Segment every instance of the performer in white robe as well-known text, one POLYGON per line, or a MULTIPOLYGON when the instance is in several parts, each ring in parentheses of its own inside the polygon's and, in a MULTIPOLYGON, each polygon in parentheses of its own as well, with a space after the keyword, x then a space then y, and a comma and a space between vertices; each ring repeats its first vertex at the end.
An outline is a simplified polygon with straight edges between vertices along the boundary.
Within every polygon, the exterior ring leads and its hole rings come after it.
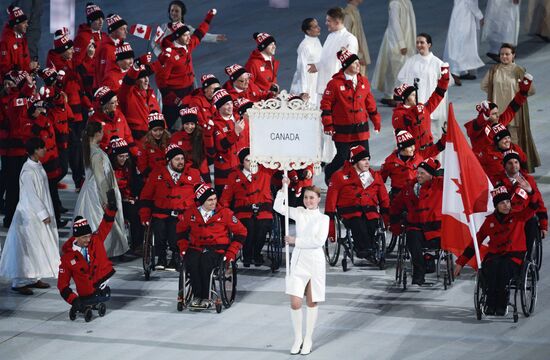
MULTIPOLYGON (((358 39, 348 31, 343 24, 344 18, 344 12, 342 8, 332 8, 327 11, 325 24, 329 33, 323 45, 321 53, 320 61, 311 65, 308 71, 312 73, 318 72, 317 87, 318 101, 320 101, 328 83, 333 78, 331 77, 341 69, 341 64, 337 57, 337 52, 346 47, 352 53, 357 54, 358 50, 358 39)), ((322 161, 326 163, 330 163, 336 154, 336 149, 331 136, 322 133, 323 140, 322 161)))
POLYGON ((520 11, 519 0, 488 0, 485 13, 485 17, 481 40, 489 42, 489 51, 488 56, 494 59, 498 59, 499 50, 502 43, 507 43, 516 46, 518 41, 520 23, 519 12, 520 11))
MULTIPOLYGON (((478 31, 483 15, 478 6, 478 0, 454 0, 454 6, 451 15, 446 43, 444 51, 443 60, 449 63, 451 72, 455 76, 463 75, 462 73, 482 67, 484 63, 480 58, 478 54, 478 31)), ((462 79, 472 80, 477 77, 473 74, 462 76, 462 79)))
POLYGON ((18 204, 6 238, 5 245, 0 260, 0 277, 12 279, 12 289, 24 295, 33 295, 31 288, 48 288, 48 284, 39 280, 43 278, 57 278, 58 268, 60 263, 59 246, 59 241, 52 201, 50 196, 49 185, 46 173, 39 159, 45 155, 46 149, 43 140, 36 138, 31 138, 27 144, 27 149, 29 157, 22 167, 19 180, 21 190, 18 204))
POLYGON ((391 0, 389 3, 389 13, 388 24, 382 42, 376 63, 371 85, 384 94, 382 103, 389 105, 394 105, 393 98, 393 91, 396 85, 396 81, 398 73, 407 59, 414 55, 415 51, 416 31, 416 23, 414 10, 411 0, 391 0))
MULTIPOLYGON (((99 148, 98 144, 104 134, 100 126, 96 133, 99 123, 88 123, 85 130, 86 136, 83 135, 83 143, 89 140, 89 148, 90 166, 86 166, 85 171, 85 180, 76 202, 74 213, 75 216, 81 216, 87 219, 92 231, 96 231, 103 217, 104 211, 103 206, 107 204, 107 198, 106 194, 108 190, 114 189, 117 202, 118 209, 123 209, 121 196, 110 161, 106 153, 99 148)), ((109 234, 104 242, 105 247, 108 257, 120 256, 127 252, 129 248, 125 229, 123 211, 118 211, 115 217, 115 222, 109 234)), ((87 151, 83 151, 85 157, 87 151)))
MULTIPOLYGON (((416 45, 418 53, 407 60, 398 75, 396 87, 404 83, 413 85, 415 80, 418 79, 418 102, 426 103, 430 96, 437 86, 437 82, 440 76, 441 71, 441 67, 444 62, 433 54, 430 50, 432 42, 430 34, 421 33, 417 35, 416 41, 416 45)), ((439 136, 443 124, 447 119, 448 98, 447 93, 444 98, 431 116, 432 120, 432 133, 435 138, 439 136)), ((449 85, 453 85, 455 81, 451 78, 449 85)))
POLYGON ((318 104, 320 100, 318 98, 316 89, 318 73, 308 73, 308 65, 318 63, 321 58, 322 45, 319 39, 320 32, 320 28, 316 19, 308 18, 303 21, 302 26, 302 30, 305 34, 304 38, 297 49, 297 67, 292 82, 290 90, 291 93, 298 94, 307 93, 309 96, 309 101, 314 104, 318 104))

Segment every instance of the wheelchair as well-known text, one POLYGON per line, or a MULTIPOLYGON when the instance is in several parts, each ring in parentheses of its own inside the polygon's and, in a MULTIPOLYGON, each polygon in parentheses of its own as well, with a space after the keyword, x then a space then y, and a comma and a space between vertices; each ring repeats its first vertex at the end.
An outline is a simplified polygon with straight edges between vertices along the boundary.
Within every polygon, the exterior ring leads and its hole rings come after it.
POLYGON ((542 236, 540 231, 537 231, 537 234, 534 240, 531 256, 531 261, 535 264, 537 271, 537 276, 538 276, 541 266, 542 266, 543 254, 542 236))
MULTIPOLYGON (((211 305, 206 309, 200 308, 195 310, 205 310, 213 308, 220 314, 222 310, 222 306, 227 309, 233 304, 236 295, 237 277, 237 265, 235 261, 228 263, 222 259, 219 265, 212 270, 210 277, 210 283, 209 302, 211 305)), ((177 311, 182 312, 185 308, 194 309, 190 305, 193 298, 191 283, 188 270, 186 268, 184 258, 180 258, 179 274, 177 304, 177 311)))
MULTIPOLYGON (((524 316, 529 317, 535 310, 537 294, 537 265, 530 259, 525 259, 522 265, 519 273, 516 277, 511 279, 507 287, 506 291, 508 298, 508 306, 513 308, 513 320, 516 324, 519 320, 518 309, 518 297, 519 295, 521 308, 524 316), (510 297, 513 291, 513 298, 510 297)), ((481 320, 485 314, 485 308, 487 295, 486 293, 487 289, 482 271, 477 271, 475 280, 474 301, 474 306, 477 320, 481 320)))
POLYGON ((150 224, 145 230, 144 234, 143 245, 143 253, 142 262, 145 280, 149 282, 151 271, 155 271, 155 258, 154 237, 153 230, 150 224))
MULTIPOLYGON (((324 247, 325 257, 330 266, 335 266, 337 265, 341 251, 343 257, 341 263, 344 272, 348 271, 349 267, 348 262, 348 258, 352 266, 355 265, 354 245, 351 232, 344 224, 340 216, 336 215, 334 223, 336 240, 334 241, 327 239, 324 247)), ((375 236, 373 252, 373 261, 379 268, 381 270, 385 269, 385 256, 386 246, 385 231, 383 221, 379 217, 377 228, 375 232, 375 236)))
POLYGON ((69 318, 72 322, 77 318, 78 312, 84 315, 85 322, 91 322, 93 315, 93 311, 97 311, 98 317, 103 317, 106 313, 107 308, 105 303, 110 300, 111 294, 110 288, 111 287, 107 286, 103 289, 96 290, 96 293, 88 297, 82 297, 81 300, 85 308, 81 310, 76 310, 73 306, 69 311, 69 318))
POLYGON ((267 245, 267 256, 270 261, 270 267, 273 274, 281 267, 283 256, 283 250, 285 246, 283 238, 283 223, 284 219, 283 216, 274 211, 273 212, 273 218, 271 231, 267 235, 266 243, 267 245))

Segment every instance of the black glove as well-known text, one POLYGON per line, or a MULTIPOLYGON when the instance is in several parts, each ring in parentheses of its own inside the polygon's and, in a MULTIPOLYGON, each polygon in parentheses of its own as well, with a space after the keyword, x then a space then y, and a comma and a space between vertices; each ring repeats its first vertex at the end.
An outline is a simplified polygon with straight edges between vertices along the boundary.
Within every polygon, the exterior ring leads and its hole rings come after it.
POLYGON ((78 297, 74 299, 72 303, 72 308, 76 311, 82 312, 84 308, 84 303, 83 305, 82 301, 80 297, 78 297))
POLYGON ((109 189, 106 194, 107 198, 107 206, 109 210, 116 211, 117 209, 117 203, 114 189, 109 189))

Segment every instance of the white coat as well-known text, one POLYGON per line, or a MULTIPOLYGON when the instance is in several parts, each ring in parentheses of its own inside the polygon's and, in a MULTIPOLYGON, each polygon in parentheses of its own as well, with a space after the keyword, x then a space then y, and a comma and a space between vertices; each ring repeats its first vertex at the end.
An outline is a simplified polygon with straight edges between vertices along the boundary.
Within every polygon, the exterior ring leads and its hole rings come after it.
POLYGON ((308 73, 308 64, 315 64, 319 62, 321 58, 322 45, 318 37, 313 37, 305 35, 297 50, 297 61, 296 70, 293 77, 290 92, 296 94, 306 93, 310 95, 309 103, 318 104, 318 97, 316 89, 317 83, 318 73, 308 73))
POLYGON ((512 0, 488 0, 488 1, 485 13, 485 19, 482 34, 482 40, 497 44, 508 43, 516 46, 518 41, 520 22, 519 15, 520 8, 519 4, 514 4, 512 0))
POLYGON ((10 227, 8 232, 0 261, 0 276, 9 279, 23 279, 56 278, 60 262, 59 247, 59 241, 52 201, 50 195, 47 175, 41 163, 29 159, 24 163, 19 177, 20 191, 19 201, 10 227), (45 225, 42 221, 48 218, 51 220, 50 224, 45 225))
POLYGON ((478 0, 455 0, 449 24, 448 33, 443 56, 444 61, 449 63, 451 72, 458 75, 462 72, 479 68, 485 65, 480 58, 478 54, 478 36, 477 32, 480 27, 480 20, 483 19, 483 15, 478 6, 478 0))
POLYGON ((85 180, 76 202, 74 213, 75 216, 81 216, 87 219, 92 231, 96 231, 103 217, 104 211, 102 205, 107 203, 107 199, 106 194, 109 189, 114 188, 118 209, 112 229, 104 242, 105 247, 108 257, 112 257, 122 255, 128 251, 128 242, 125 230, 124 219, 122 209, 122 202, 120 192, 115 178, 113 169, 106 153, 101 150, 97 145, 91 145, 91 167, 85 169, 85 180))
POLYGON ((414 9, 410 0, 392 0, 389 4, 389 15, 387 28, 386 28, 378 56, 371 84, 375 88, 384 93, 386 98, 393 98, 393 91, 396 85, 397 76, 399 72, 406 60, 415 54, 416 50, 416 23, 414 9), (405 47, 408 52, 403 56, 400 51, 405 47))
MULTIPOLYGON (((326 263, 323 247, 328 235, 330 221, 328 216, 321 213, 319 209, 309 210, 302 207, 289 207, 289 217, 296 221, 296 236, 295 247, 292 253, 290 275, 286 285, 286 294, 303 298, 307 283, 311 281, 312 302, 321 302, 325 300, 326 263)), ((274 210, 283 215, 285 214, 284 197, 283 192, 279 190, 273 205, 274 210)))

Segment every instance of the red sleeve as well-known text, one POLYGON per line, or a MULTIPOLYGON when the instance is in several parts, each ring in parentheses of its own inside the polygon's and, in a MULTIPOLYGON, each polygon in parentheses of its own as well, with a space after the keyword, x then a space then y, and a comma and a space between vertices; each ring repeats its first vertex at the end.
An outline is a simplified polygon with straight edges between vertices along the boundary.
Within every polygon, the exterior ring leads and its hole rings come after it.
POLYGON ((176 228, 176 235, 177 243, 180 253, 186 252, 189 246, 190 239, 189 236, 190 225, 189 221, 190 215, 189 215, 192 210, 191 208, 184 213, 182 217, 178 222, 176 228))
POLYGON ((220 205, 223 207, 230 208, 232 202, 234 197, 235 172, 240 170, 236 170, 231 173, 228 179, 228 184, 224 186, 220 200, 220 205))
POLYGON ((236 133, 234 129, 230 132, 224 133, 223 129, 217 126, 214 132, 214 139, 215 147, 218 152, 223 152, 229 148, 238 141, 239 137, 236 133))
POLYGON ((62 256, 59 268, 57 287, 62 297, 67 303, 71 304, 78 295, 74 292, 72 290, 70 286, 70 282, 72 277, 71 267, 66 263, 66 258, 62 256))
POLYGON ((324 131, 334 131, 332 116, 332 111, 333 105, 335 101, 334 81, 332 79, 327 85, 327 87, 324 92, 320 104, 320 108, 322 112, 321 115, 322 119, 322 123, 324 127, 324 131))
POLYGON ((209 23, 205 21, 203 21, 195 30, 191 37, 189 45, 188 44, 189 51, 191 51, 196 47, 197 47, 206 33, 208 32, 209 28, 209 23))
POLYGON ((141 142, 137 144, 138 151, 137 152, 137 157, 136 166, 140 173, 146 176, 150 171, 152 169, 148 169, 148 154, 142 142, 141 142))
POLYGON ((378 195, 380 212, 385 224, 389 225, 389 213, 390 201, 388 193, 386 188, 379 173, 375 173, 376 178, 379 183, 378 195))
POLYGON ((236 254, 245 242, 247 234, 247 229, 237 218, 231 210, 226 208, 228 215, 226 218, 226 223, 232 235, 231 242, 227 250, 236 254))
POLYGON ((515 115, 521 108, 528 98, 520 92, 518 92, 511 101, 508 105, 506 109, 499 117, 499 121, 502 125, 507 126, 514 119, 515 115))
POLYGON ((435 110, 443 99, 447 90, 448 86, 449 80, 442 76, 438 81, 436 88, 428 100, 424 105, 427 112, 430 114, 435 110))
POLYGON ((425 158, 432 157, 436 157, 439 153, 445 149, 447 135, 443 134, 439 141, 433 144, 428 146, 422 150, 419 150, 419 154, 423 157, 425 158))
POLYGON ((376 101, 369 88, 365 101, 365 105, 370 119, 374 125, 374 129, 379 132, 381 128, 381 119, 380 115, 377 110, 376 101))
POLYGON ((127 121, 123 113, 121 112, 120 112, 122 123, 123 121, 123 130, 124 138, 128 144, 131 155, 135 158, 138 154, 138 150, 127 121))
MULTIPOLYGON (((465 249, 462 255, 457 258, 456 263, 464 267, 474 255, 475 257, 475 250, 473 240, 465 249)), ((484 239, 491 235, 487 230, 488 224, 491 222, 486 219, 477 233, 476 238, 480 247, 484 239)))
POLYGON ((152 209, 154 205, 154 200, 157 178, 160 172, 154 172, 149 175, 140 195, 140 199, 141 205, 139 211, 140 221, 143 223, 151 219, 152 209))

